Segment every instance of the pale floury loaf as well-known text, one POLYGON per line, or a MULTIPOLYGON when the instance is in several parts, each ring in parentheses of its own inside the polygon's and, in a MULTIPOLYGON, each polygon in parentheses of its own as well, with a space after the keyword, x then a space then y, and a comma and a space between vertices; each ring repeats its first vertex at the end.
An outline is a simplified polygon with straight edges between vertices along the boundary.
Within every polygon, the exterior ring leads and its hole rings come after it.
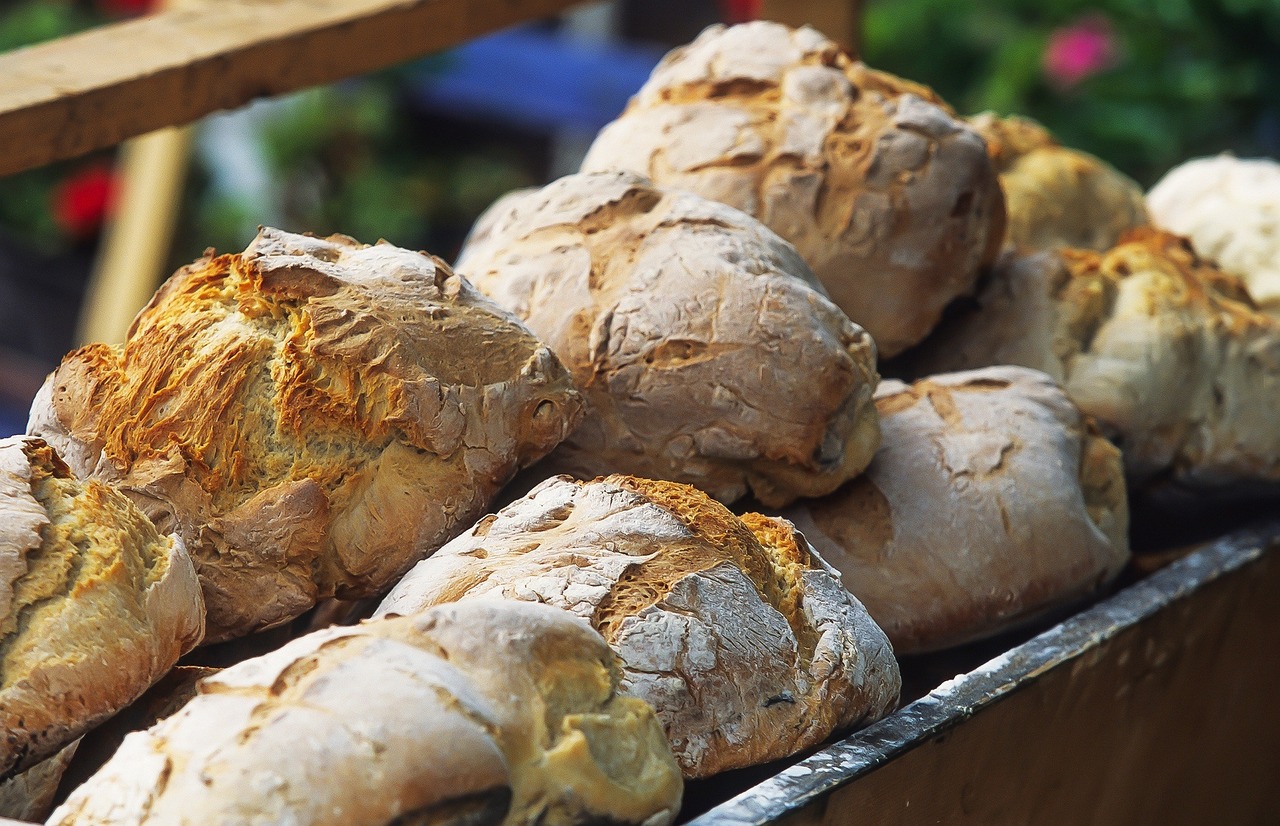
POLYGON ((1073 401, 1120 445, 1131 487, 1170 483, 1201 488, 1280 479, 1280 428, 1275 427, 1275 401, 1280 395, 1280 323, 1260 313, 1243 283, 1199 257, 1185 239, 1145 227, 1131 233, 1105 253, 1075 250, 1005 258, 968 312, 962 313, 923 346, 915 368, 927 373, 997 364, 1017 364, 1045 371, 1062 384, 1073 401))
POLYGON ((600 133, 583 163, 583 172, 625 168, 645 174, 661 186, 686 189, 749 212, 795 246, 826 287, 833 301, 873 336, 883 356, 892 356, 925 337, 951 299, 970 291, 981 265, 995 257, 1003 238, 1003 198, 982 139, 928 88, 865 67, 816 31, 760 21, 731 27, 712 26, 691 43, 668 54, 620 117, 600 133))
POLYGON ((204 679, 182 709, 146 731, 129 735, 114 757, 55 812, 49 823, 80 826, 205 823, 317 826, 419 824, 438 826, 565 826, 600 823, 666 826, 679 810, 683 782, 651 708, 639 700, 618 696, 613 654, 596 632, 564 611, 540 605, 477 601, 440 608, 414 616, 316 632, 204 679))
POLYGON ((984 138, 1004 192, 1007 216, 1006 240, 1012 247, 1031 250, 1067 247, 1103 250, 1113 247, 1123 233, 1147 223, 1147 212, 1142 191, 1136 182, 1092 155, 1062 146, 1043 126, 1027 118, 1015 117, 1001 118, 990 112, 970 118, 969 122, 984 138))
POLYGON ((481 219, 458 263, 459 272, 527 322, 567 366, 590 404, 586 420, 546 463, 546 470, 587 478, 616 471, 692 484, 728 503, 750 492, 763 501, 780 505, 798 496, 826 493, 864 468, 876 448, 878 433, 871 398, 877 378, 873 340, 828 300, 795 250, 746 213, 691 194, 664 190, 631 172, 568 176, 540 190, 508 195, 481 219))
POLYGON ((1126 490, 1119 451, 1091 428, 1060 387, 1042 372, 1017 367, 996 367, 934 376, 911 385, 887 380, 876 393, 884 434, 881 448, 867 472, 831 496, 799 503, 782 512, 842 575, 844 583, 865 605, 900 654, 923 653, 980 638, 1092 593, 1120 572, 1128 558, 1126 490))
POLYGON ((434 605, 499 597, 559 606, 590 622, 616 650, 622 672, 620 689, 653 705, 686 776, 697 777, 780 758, 820 742, 837 730, 884 716, 895 706, 900 686, 899 670, 885 635, 787 522, 753 514, 740 518, 690 486, 615 476, 593 482, 551 479, 417 565, 379 606, 378 615, 412 614, 434 605))
POLYGON ((0 743, 0 778, 5 778, 45 760, 143 693, 203 637, 204 610, 194 568, 179 538, 162 536, 127 498, 94 479, 81 482, 43 440, 13 436, 0 441, 0 641, 0 720, 6 735, 0 743))
POLYGON ((1243 278, 1259 307, 1270 315, 1280 315, 1280 163, 1270 158, 1241 159, 1224 155, 1191 160, 1169 171, 1146 196, 1154 224, 1190 238, 1198 253, 1213 260, 1224 270, 1243 278))
POLYGON ((177 272, 135 320, 122 349, 93 344, 68 355, 34 401, 28 430, 53 442, 78 472, 112 483, 134 500, 160 528, 181 534, 196 561, 207 602, 210 640, 224 639, 290 620, 326 596, 357 597, 377 594, 412 564, 483 514, 492 496, 519 468, 540 458, 563 438, 580 417, 581 400, 564 368, 522 323, 481 295, 437 258, 387 245, 364 246, 342 236, 322 239, 265 229, 243 254, 209 256, 177 272))

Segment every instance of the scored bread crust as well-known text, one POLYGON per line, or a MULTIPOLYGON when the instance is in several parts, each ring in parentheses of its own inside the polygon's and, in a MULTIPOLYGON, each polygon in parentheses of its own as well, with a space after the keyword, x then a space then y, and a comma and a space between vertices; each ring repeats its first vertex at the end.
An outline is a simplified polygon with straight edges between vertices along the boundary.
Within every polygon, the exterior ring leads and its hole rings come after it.
POLYGON ((1121 446, 1130 487, 1170 483, 1202 488, 1280 479, 1280 430, 1274 426, 1274 401, 1280 393, 1280 323, 1257 310, 1243 282, 1199 258, 1185 239, 1147 227, 1128 233, 1116 247, 1104 253, 1075 250, 1006 257, 969 312, 960 314, 923 345, 914 366, 927 373, 1013 363, 1044 371, 1063 384, 1070 398, 1121 446))
POLYGON ((1156 225, 1189 238, 1199 254, 1216 262, 1222 269, 1243 279, 1261 310, 1272 316, 1280 315, 1280 162, 1269 158, 1239 159, 1226 154, 1215 157, 1190 160, 1169 171, 1147 194, 1147 204, 1156 225))
POLYGON ((923 339, 952 299, 971 291, 980 267, 994 258, 1003 239, 1003 198, 982 139, 926 87, 865 67, 815 30, 759 21, 731 27, 711 26, 688 45, 668 53, 620 117, 602 130, 583 161, 582 172, 627 169, 647 175, 660 186, 688 190, 742 209, 794 244, 838 305, 855 322, 869 330, 885 358, 923 339))
POLYGON ((1060 387, 1042 372, 1016 367, 993 368, 933 376, 912 385, 887 380, 876 393, 884 430, 883 445, 866 473, 829 497, 799 503, 782 512, 843 576, 843 582, 865 605, 900 655, 928 652, 987 636, 1092 592, 1119 573, 1128 559, 1128 513, 1120 451, 1093 431, 1060 387))
POLYGON ((163 537, 125 497, 98 481, 79 482, 50 446, 38 438, 11 437, 0 441, 0 722, 6 734, 0 752, 0 777, 9 777, 49 757, 137 697, 202 639, 204 611, 195 571, 179 537, 163 537))
POLYGON ((379 593, 410 565, 481 514, 494 494, 518 469, 540 458, 563 438, 580 416, 581 399, 560 363, 518 320, 486 299, 436 258, 383 244, 364 246, 342 236, 323 239, 264 229, 243 255, 208 256, 176 273, 135 320, 122 349, 93 344, 67 356, 34 401, 28 430, 55 443, 73 467, 121 488, 164 530, 181 534, 197 563, 209 613, 209 641, 217 641, 288 621, 325 596, 359 597, 379 593))
POLYGON ((897 701, 901 677, 885 636, 788 523, 753 514, 739 519, 712 499, 685 485, 614 476, 589 482, 552 478, 414 567, 383 602, 376 616, 409 615, 438 604, 492 598, 542 602, 569 610, 599 630, 618 655, 624 691, 654 706, 686 777, 697 777, 780 758, 822 741, 834 731, 888 714, 897 701))
POLYGON ((565 612, 544 606, 475 601, 404 618, 371 621, 355 627, 324 629, 201 680, 197 694, 181 710, 144 732, 129 735, 116 755, 55 812, 49 823, 108 826, 194 822, 257 824, 452 824, 463 825, 608 823, 660 826, 670 823, 679 807, 683 783, 651 709, 638 700, 617 696, 612 654, 597 634, 565 612))
POLYGON ((878 436, 871 397, 877 377, 872 339, 825 298, 812 274, 790 246, 745 213, 690 194, 663 190, 631 172, 568 176, 540 190, 507 196, 480 220, 457 265, 478 287, 523 318, 568 367, 591 405, 585 421, 549 459, 546 470, 584 478, 619 471, 693 484, 726 503, 752 491, 759 500, 780 505, 798 496, 824 494, 861 471, 875 451, 878 436))
POLYGON ((1035 250, 1068 247, 1103 251, 1115 245, 1123 233, 1149 222, 1142 190, 1136 182, 1092 155, 1060 145, 1044 127, 1029 119, 1015 116, 1003 118, 988 112, 969 118, 968 122, 984 138, 1004 192, 1007 218, 1006 239, 1012 247, 1035 250))

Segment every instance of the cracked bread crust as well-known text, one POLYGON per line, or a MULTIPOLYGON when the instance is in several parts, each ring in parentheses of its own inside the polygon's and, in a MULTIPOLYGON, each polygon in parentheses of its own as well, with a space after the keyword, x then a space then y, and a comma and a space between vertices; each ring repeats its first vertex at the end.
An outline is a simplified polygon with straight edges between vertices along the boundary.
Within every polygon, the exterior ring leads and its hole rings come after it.
POLYGON ((552 478, 415 567, 378 608, 378 616, 409 615, 438 604, 492 598, 542 602, 569 610, 601 632, 619 657, 623 690, 654 705, 686 777, 699 777, 779 758, 820 742, 834 731, 883 716, 895 706, 901 682, 895 659, 884 635, 788 523, 753 514, 740 519, 712 499, 688 486, 619 476, 588 482, 552 478))
POLYGON ((1139 228, 1106 253, 1075 250, 1009 258, 994 273, 971 311, 958 317, 921 348, 916 366, 927 372, 962 369, 1007 362, 1042 370, 1061 382, 1071 399, 1121 446, 1130 487, 1156 487, 1170 483, 1199 489, 1280 480, 1280 429, 1274 425, 1274 403, 1280 392, 1280 323, 1257 310, 1243 282, 1197 256, 1186 239, 1151 228, 1139 228))
POLYGON ((910 386, 887 380, 876 395, 884 427, 884 442, 868 472, 829 497, 800 503, 782 512, 843 576, 843 584, 861 600, 900 654, 925 653, 987 636, 1093 592, 1120 572, 1128 558, 1128 510, 1119 451, 1094 431, 1059 386, 1041 372, 1015 367, 994 368, 934 376, 910 386))
POLYGON ((877 377, 872 339, 823 296, 809 269, 786 242, 740 211, 690 194, 662 190, 633 173, 616 172, 566 177, 540 190, 508 196, 482 217, 457 266, 484 291, 523 318, 567 365, 591 405, 586 420, 548 460, 547 471, 583 478, 619 471, 692 484, 728 503, 751 491, 762 501, 780 505, 799 496, 827 493, 865 468, 879 441, 871 398, 877 377))
POLYGON ((1239 159, 1225 154, 1216 157, 1191 160, 1169 171, 1147 194, 1147 204, 1156 225, 1189 238, 1199 254, 1214 261, 1224 270, 1242 278, 1260 308, 1270 316, 1280 316, 1280 162, 1269 158, 1239 159))
POLYGON ((352 598, 373 595, 483 512, 493 495, 518 469, 540 458, 566 436, 580 416, 581 399, 560 363, 519 321, 480 295, 438 259, 387 245, 364 246, 342 236, 323 239, 264 229, 244 254, 209 256, 177 272, 137 318, 122 349, 93 344, 68 355, 34 402, 28 429, 57 445, 78 472, 108 481, 128 494, 162 529, 182 535, 196 560, 207 602, 210 643, 286 622, 328 595, 352 598))
POLYGON ((197 696, 172 716, 146 731, 128 736, 116 756, 68 799, 49 821, 70 826, 198 822, 341 824, 418 824, 472 826, 598 823, 666 826, 679 808, 683 783, 651 709, 638 700, 617 696, 612 654, 597 633, 564 612, 544 606, 476 601, 402 618, 369 621, 357 627, 321 630, 200 681, 197 696))
POLYGON ((1136 182, 1094 156, 1062 146, 1045 128, 1030 119, 1019 117, 1000 118, 989 111, 968 119, 969 124, 984 138, 1004 192, 1007 217, 1006 242, 1016 248, 1033 250, 1069 247, 1103 251, 1114 246, 1124 233, 1149 222, 1143 192, 1136 182))
POLYGON ((179 538, 165 537, 122 495, 96 480, 79 482, 50 446, 40 439, 15 437, 0 440, 0 722, 6 734, 0 749, 0 777, 7 778, 42 761, 139 696, 202 638, 204 612, 195 572, 179 538))
POLYGON ((658 186, 691 191, 749 212, 795 246, 826 287, 834 303, 872 335, 883 357, 891 357, 924 338, 953 298, 971 292, 980 267, 993 260, 1003 239, 1003 196, 981 138, 926 87, 865 67, 815 30, 759 21, 731 27, 711 26, 690 44, 668 53, 622 115, 602 130, 584 160, 582 172, 627 169, 649 176, 658 186))

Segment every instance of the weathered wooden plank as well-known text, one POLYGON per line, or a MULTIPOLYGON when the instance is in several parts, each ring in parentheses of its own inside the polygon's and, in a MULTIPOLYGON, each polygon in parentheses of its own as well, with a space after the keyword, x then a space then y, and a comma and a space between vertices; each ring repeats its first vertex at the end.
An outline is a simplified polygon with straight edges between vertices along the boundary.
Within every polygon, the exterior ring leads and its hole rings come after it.
POLYGON ((360 74, 421 56, 504 26, 560 12, 581 0, 195 0, 151 16, 104 27, 0 55, 0 176, 80 154, 162 127, 186 123, 214 111, 237 107, 257 97, 275 95, 360 74))

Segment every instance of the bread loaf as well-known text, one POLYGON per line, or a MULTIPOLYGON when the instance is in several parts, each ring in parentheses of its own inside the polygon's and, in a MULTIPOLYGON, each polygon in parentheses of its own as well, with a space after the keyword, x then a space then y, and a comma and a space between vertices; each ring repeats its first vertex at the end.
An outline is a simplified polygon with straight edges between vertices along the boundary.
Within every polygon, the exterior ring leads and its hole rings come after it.
POLYGON ((1200 487, 1280 479, 1280 430, 1274 423, 1274 402, 1280 392, 1280 325, 1255 308, 1243 283, 1198 257, 1185 239, 1145 227, 1131 233, 1107 253, 1071 250, 1009 259, 994 274, 971 312, 961 315, 925 345, 917 366, 928 372, 1001 364, 1017 364, 1042 370, 1061 382, 1073 401, 1121 446, 1131 486, 1170 482, 1200 487))
POLYGON ((750 514, 740 519, 696 489, 677 484, 614 476, 587 483, 553 478, 417 565, 393 590, 375 615, 410 615, 442 603, 495 598, 540 602, 569 610, 597 628, 619 656, 622 691, 653 704, 686 777, 697 777, 780 758, 821 742, 834 731, 888 714, 897 701, 901 676, 883 633, 787 522, 750 514))
POLYGON ((1128 557, 1128 513, 1120 453, 1090 427, 1063 391, 1043 373, 1018 367, 997 367, 933 377, 910 385, 887 380, 876 394, 884 430, 884 442, 867 472, 831 496, 795 504, 783 513, 843 576, 843 583, 862 601, 900 655, 932 651, 986 636, 1094 591, 1120 571, 1128 557))
POLYGON ((387 245, 363 246, 339 235, 325 240, 265 229, 243 254, 210 256, 179 270, 134 321, 123 349, 94 344, 69 354, 33 403, 29 431, 53 441, 78 471, 117 485, 162 528, 182 535, 196 560, 206 598, 211 642, 285 622, 326 596, 356 597, 373 594, 478 516, 506 480, 558 444, 580 416, 580 398, 557 359, 516 319, 480 295, 436 258, 387 245))
POLYGON ((1148 223, 1142 190, 1137 183, 1096 157, 1063 146, 1041 125, 1023 117, 1002 118, 988 112, 969 119, 969 123, 984 138, 1004 192, 1007 216, 1006 239, 1014 247, 1032 250, 1071 247, 1104 251, 1114 246, 1124 232, 1148 223))
POLYGON ((830 491, 865 467, 879 440, 871 397, 876 380, 874 346, 869 336, 830 303, 793 249, 758 222, 735 209, 688 194, 661 190, 634 173, 615 172, 566 177, 539 191, 509 196, 481 219, 457 266, 478 287, 523 318, 566 364, 591 405, 585 421, 552 456, 546 469, 585 478, 618 471, 693 484, 727 503, 749 491, 773 505, 830 491))
POLYGON ((1280 315, 1280 163, 1268 158, 1244 159, 1224 155, 1188 161, 1167 173, 1148 194, 1147 203, 1156 225, 1189 238, 1199 254, 1215 261, 1223 270, 1243 278, 1259 307, 1270 316, 1280 315))
POLYGON ((175 714, 145 732, 128 735, 118 753, 55 812, 49 823, 85 825, 204 823, 269 824, 453 824, 460 826, 609 823, 665 826, 679 809, 682 782, 651 709, 638 700, 617 696, 612 654, 597 634, 565 612, 544 606, 474 601, 407 617, 319 631, 201 681, 197 696, 175 714))
POLYGON ((797 247, 842 310, 871 333, 884 357, 892 356, 925 337, 951 299, 971 291, 980 266, 994 258, 1003 239, 1003 199, 982 139, 927 88, 868 68, 814 30, 760 21, 727 28, 716 25, 665 57, 619 119, 602 130, 584 160, 582 171, 629 169, 649 176, 658 186, 689 190, 747 211, 797 247))
POLYGON ((6 735, 0 743, 0 780, 49 758, 90 728, 139 696, 202 638, 204 612, 194 568, 179 538, 162 536, 126 498, 99 481, 79 482, 54 451, 40 439, 16 437, 0 440, 0 658, 0 722, 6 735))
POLYGON ((0 782, 0 824, 4 823, 7 817, 23 822, 42 822, 53 810, 55 798, 64 775, 76 752, 80 741, 76 740, 52 756, 17 774, 0 782))

